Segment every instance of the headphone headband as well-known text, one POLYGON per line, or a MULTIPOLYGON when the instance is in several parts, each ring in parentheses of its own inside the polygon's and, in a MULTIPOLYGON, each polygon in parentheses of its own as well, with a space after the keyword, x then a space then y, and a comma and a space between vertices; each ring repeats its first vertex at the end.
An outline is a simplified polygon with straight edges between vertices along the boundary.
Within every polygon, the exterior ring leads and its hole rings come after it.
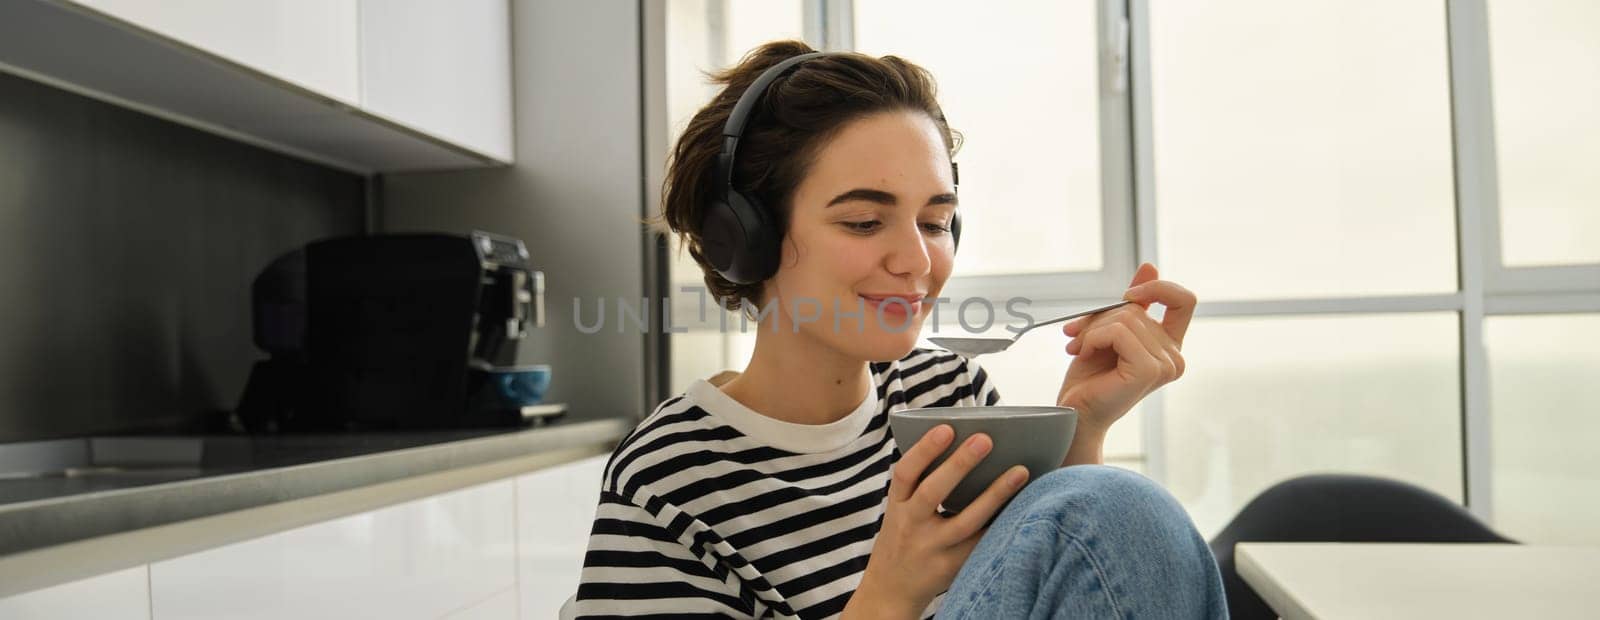
POLYGON ((733 183, 733 165, 738 144, 755 107, 773 82, 782 77, 802 63, 813 58, 829 55, 829 52, 810 52, 785 59, 764 71, 742 94, 727 120, 723 132, 723 146, 718 158, 719 178, 726 191, 732 191, 733 183))

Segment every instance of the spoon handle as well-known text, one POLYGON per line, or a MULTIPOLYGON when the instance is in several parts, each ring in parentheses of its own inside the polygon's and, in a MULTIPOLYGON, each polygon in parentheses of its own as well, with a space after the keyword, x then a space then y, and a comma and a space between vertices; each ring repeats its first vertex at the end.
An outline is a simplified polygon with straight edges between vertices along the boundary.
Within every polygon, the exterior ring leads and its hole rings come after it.
POLYGON ((1041 326, 1065 321, 1076 318, 1101 312, 1119 307, 1127 304, 1131 302, 1125 300, 1103 306, 1070 314, 1060 317, 1034 323, 1023 331, 1026 331, 1041 326))

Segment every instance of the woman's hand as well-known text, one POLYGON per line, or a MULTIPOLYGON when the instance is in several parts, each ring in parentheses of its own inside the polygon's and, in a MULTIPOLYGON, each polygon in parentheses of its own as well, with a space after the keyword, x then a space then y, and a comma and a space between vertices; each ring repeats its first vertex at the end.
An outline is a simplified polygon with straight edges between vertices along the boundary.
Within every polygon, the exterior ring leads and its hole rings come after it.
POLYGON ((844 618, 917 618, 934 598, 947 589, 1001 506, 1022 487, 1029 473, 1021 464, 1003 473, 979 497, 953 517, 940 516, 936 508, 952 490, 992 449, 992 439, 983 433, 970 437, 942 464, 918 484, 923 471, 948 447, 955 434, 949 425, 940 424, 928 432, 894 465, 888 490, 886 511, 861 581, 844 610, 844 618))
POLYGON ((1156 266, 1146 263, 1141 265, 1123 299, 1134 303, 1069 322, 1062 329, 1072 340, 1066 345, 1066 352, 1075 356, 1064 378, 1058 397, 1058 405, 1075 408, 1079 412, 1078 425, 1065 465, 1102 462, 1101 449, 1106 431, 1146 395, 1182 376, 1186 365, 1180 351, 1183 339, 1193 316, 1197 300, 1193 293, 1173 282, 1159 280, 1156 266), (1151 303, 1160 303, 1166 308, 1163 320, 1159 325, 1146 312, 1151 303))

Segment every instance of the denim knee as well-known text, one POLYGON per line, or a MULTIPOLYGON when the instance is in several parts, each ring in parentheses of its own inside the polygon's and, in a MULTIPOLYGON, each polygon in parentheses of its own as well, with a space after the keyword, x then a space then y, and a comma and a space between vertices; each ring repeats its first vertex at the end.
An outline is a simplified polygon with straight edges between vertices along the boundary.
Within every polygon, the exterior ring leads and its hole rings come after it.
POLYGON ((1124 469, 1100 465, 1078 465, 1054 470, 1028 485, 1014 500, 1024 509, 1023 520, 1053 519, 1066 529, 1086 535, 1109 528, 1138 530, 1193 531, 1193 526, 1187 514, 1173 497, 1162 487, 1142 475, 1124 469))
POLYGON ((1210 550, 1181 506, 1165 489, 1140 474, 1118 468, 1082 465, 1052 470, 1026 486, 996 522, 956 580, 946 603, 961 617, 1042 617, 1034 612, 1044 609, 1048 617, 1228 617, 1220 577, 1210 550))

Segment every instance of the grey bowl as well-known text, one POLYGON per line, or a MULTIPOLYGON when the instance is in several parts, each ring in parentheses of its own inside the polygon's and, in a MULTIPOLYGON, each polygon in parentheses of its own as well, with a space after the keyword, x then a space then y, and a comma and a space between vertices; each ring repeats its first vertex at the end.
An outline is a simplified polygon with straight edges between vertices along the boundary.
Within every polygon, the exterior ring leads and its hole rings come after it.
POLYGON ((893 411, 889 414, 891 429, 900 452, 904 454, 931 429, 940 424, 948 424, 955 430, 955 438, 950 447, 933 462, 923 475, 931 473, 970 436, 981 432, 990 436, 994 448, 955 488, 942 504, 947 510, 959 511, 974 500, 1005 471, 1019 463, 1029 470, 1029 482, 1059 467, 1066 455, 1076 428, 1077 413, 1073 408, 1049 406, 994 406, 989 407, 939 407, 893 411))

